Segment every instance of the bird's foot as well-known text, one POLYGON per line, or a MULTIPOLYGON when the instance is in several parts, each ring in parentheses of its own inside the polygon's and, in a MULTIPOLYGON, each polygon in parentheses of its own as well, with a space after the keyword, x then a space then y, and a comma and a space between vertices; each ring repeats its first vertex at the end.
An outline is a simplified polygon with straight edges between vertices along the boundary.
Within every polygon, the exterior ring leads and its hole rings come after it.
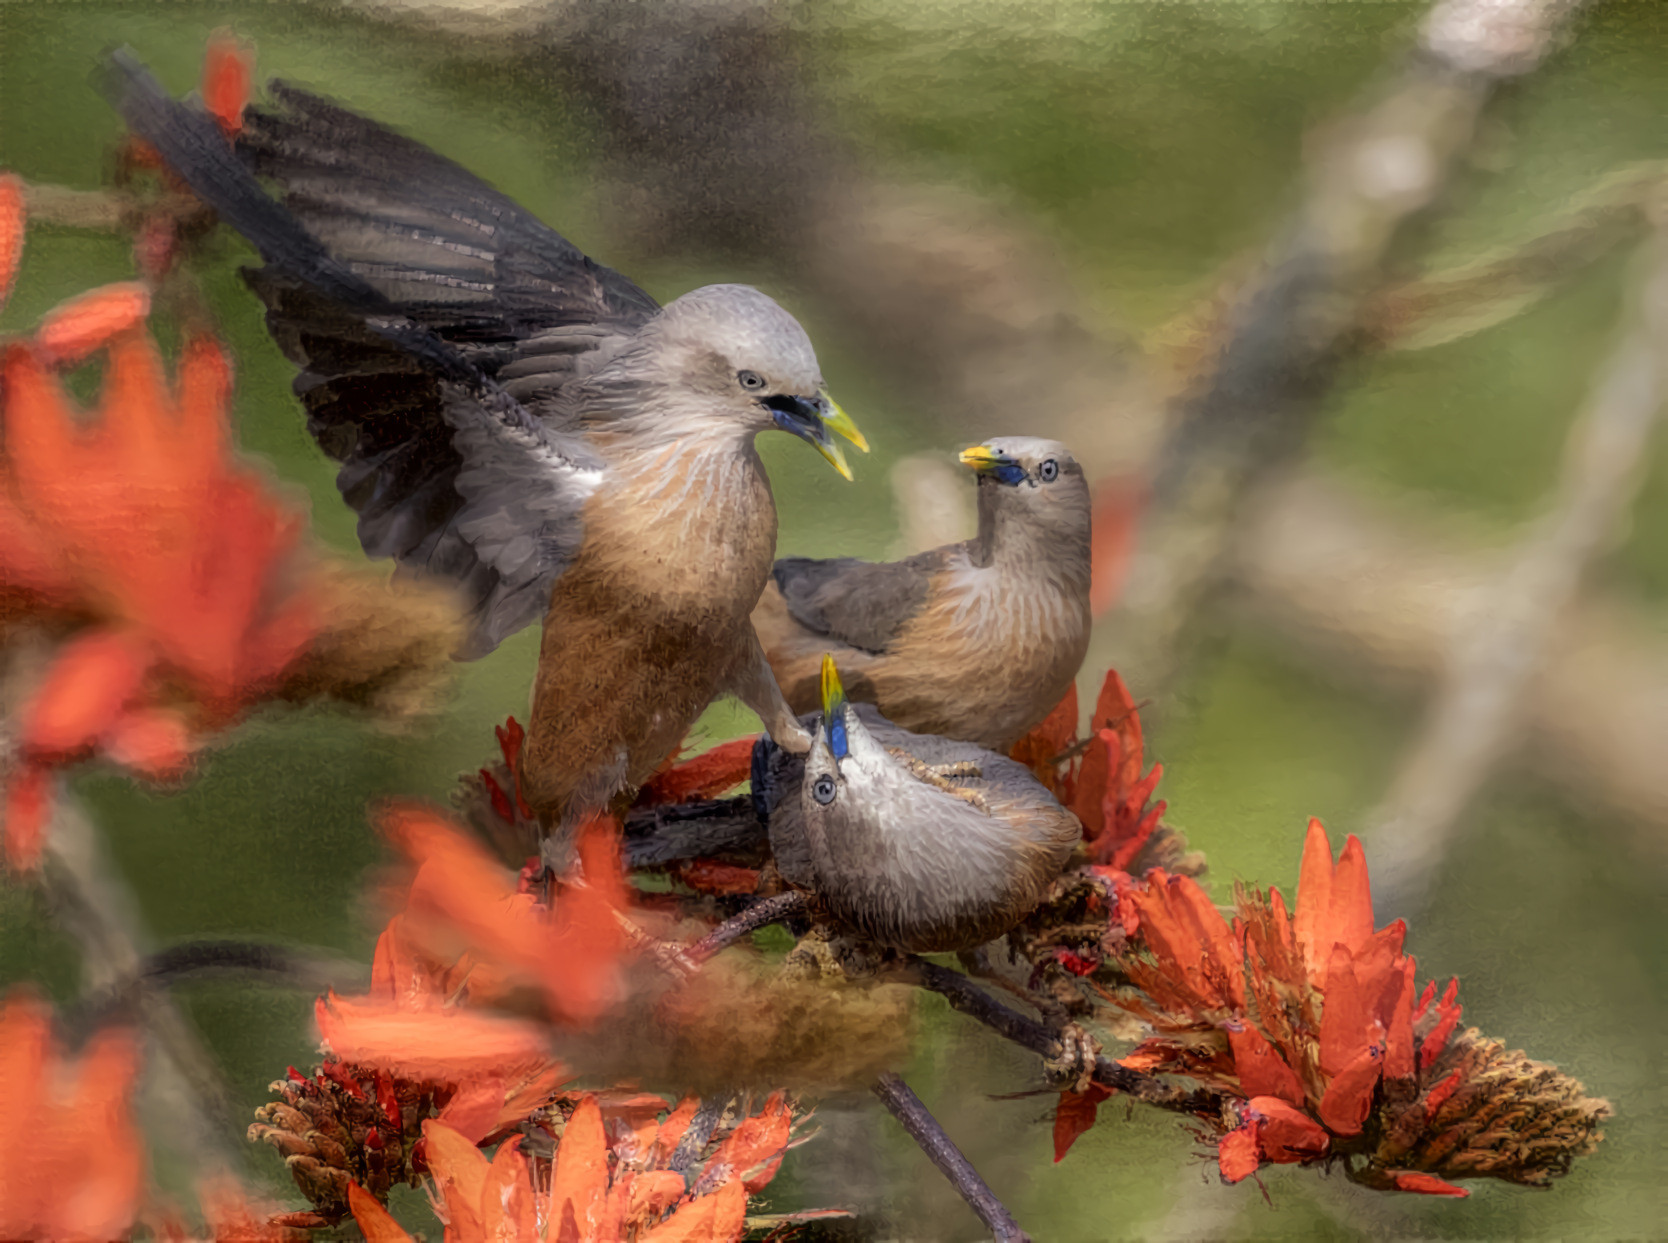
POLYGON ((1101 1046, 1087 1029, 1074 1022, 1067 1022, 1058 1033, 1058 1049, 1055 1055, 1044 1059, 1043 1066, 1045 1076, 1050 1086, 1079 1093, 1086 1092, 1092 1083, 1101 1046))
POLYGON ((838 982, 872 979, 894 964, 896 956, 893 952, 825 925, 817 924, 806 936, 802 937, 784 961, 783 974, 799 979, 838 982))
POLYGON ((956 781, 982 778, 982 769, 974 762, 966 761, 940 765, 930 765, 902 748, 888 748, 888 753, 897 760, 917 779, 974 806, 988 815, 989 807, 982 793, 956 785, 956 781))

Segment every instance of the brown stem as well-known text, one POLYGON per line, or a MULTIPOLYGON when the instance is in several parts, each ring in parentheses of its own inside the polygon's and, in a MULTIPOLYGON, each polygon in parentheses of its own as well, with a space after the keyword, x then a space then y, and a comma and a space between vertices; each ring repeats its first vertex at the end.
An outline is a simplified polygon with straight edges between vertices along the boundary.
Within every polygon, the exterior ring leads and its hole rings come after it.
POLYGON ((896 1074, 886 1072, 879 1077, 872 1089, 927 1156, 990 1230, 998 1243, 1030 1243, 1030 1236, 1025 1233, 920 1099, 896 1074))
MULTIPOLYGON (((903 973, 906 979, 945 997, 953 1008, 974 1018, 1006 1038, 1046 1058, 1058 1057, 1062 1051, 1059 1037, 1045 1025, 1026 1016, 996 1000, 961 973, 918 959, 911 959, 903 973)), ((1203 1116, 1215 1116, 1221 1113, 1222 1097, 1202 1089, 1186 1090, 1172 1086, 1160 1078, 1124 1067, 1112 1059, 1097 1056, 1093 1076, 1095 1082, 1161 1108, 1203 1116)))
POLYGON ((757 902, 714 928, 705 936, 687 948, 684 953, 685 958, 696 965, 701 964, 735 941, 755 930, 808 910, 808 901, 805 895, 797 891, 789 891, 757 902))

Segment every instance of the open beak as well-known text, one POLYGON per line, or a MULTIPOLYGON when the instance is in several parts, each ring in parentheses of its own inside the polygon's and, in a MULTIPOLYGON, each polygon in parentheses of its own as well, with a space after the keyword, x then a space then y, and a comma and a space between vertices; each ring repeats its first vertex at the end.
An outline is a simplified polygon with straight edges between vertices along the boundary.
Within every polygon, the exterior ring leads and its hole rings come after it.
POLYGON ((824 654, 821 671, 821 695, 823 714, 823 726, 826 731, 829 748, 836 760, 844 759, 849 750, 845 709, 847 701, 832 655, 824 654))
POLYGON ((782 394, 765 398, 764 403, 771 411, 777 425, 807 441, 848 481, 854 479, 842 448, 832 435, 836 432, 865 454, 869 449, 866 440, 848 414, 824 392, 819 392, 814 399, 782 394))
POLYGON ((1025 468, 1016 460, 987 445, 979 445, 963 450, 959 456, 960 462, 974 470, 981 478, 987 476, 1009 486, 1016 486, 1026 479, 1025 468))

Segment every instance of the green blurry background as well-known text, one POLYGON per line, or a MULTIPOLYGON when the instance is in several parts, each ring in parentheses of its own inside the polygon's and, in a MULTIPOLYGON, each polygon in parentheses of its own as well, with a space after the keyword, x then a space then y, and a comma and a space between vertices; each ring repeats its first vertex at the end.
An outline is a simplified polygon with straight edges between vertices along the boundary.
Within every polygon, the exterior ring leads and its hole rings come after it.
MULTIPOLYGON (((819 115, 873 171, 952 181, 1011 204, 1051 238, 1093 314, 1137 331, 1159 325, 1214 288, 1220 266, 1264 242, 1297 193, 1303 134, 1348 104, 1406 40, 1423 6, 1394 3, 883 3, 840 0, 790 9, 819 115)), ((1051 1164, 1047 1097, 988 1099, 1039 1082, 1036 1064, 929 1005, 911 1079, 1039 1241, 1140 1237, 1663 1237, 1665 963, 1661 855, 1637 847, 1662 826, 1626 826, 1521 768, 1506 768, 1479 802, 1409 943, 1425 975, 1460 975, 1467 1021, 1572 1073, 1617 1107, 1605 1144, 1548 1193, 1477 1182, 1466 1202, 1376 1195, 1310 1171, 1270 1170, 1267 1203, 1251 1183, 1223 1190, 1180 1123, 1113 1104, 1061 1165, 1051 1164)), ((324 6, 18 3, 0 4, 0 163, 32 180, 92 189, 105 180, 118 127, 87 81, 101 51, 128 42, 178 91, 195 85, 205 36, 227 21, 258 44, 259 71, 318 87, 455 157, 664 299, 715 277, 774 278, 707 253, 647 260, 614 237, 588 188, 599 151, 593 110, 529 58, 478 55, 458 38, 324 6)), ((395 737, 332 710, 274 713, 243 726, 186 790, 153 796, 109 774, 75 781, 159 941, 214 934, 274 938, 368 955, 378 921, 361 894, 382 853, 363 819, 367 802, 392 793, 439 798, 492 751, 492 724, 525 709, 535 642, 527 633, 460 675, 443 715, 395 737)), ((1353 365, 1327 403, 1313 448, 1329 467, 1373 493, 1392 493, 1473 542, 1503 544, 1551 486, 1567 423, 1612 335, 1626 264, 1604 261, 1527 314, 1452 345, 1353 365)), ((1245 627, 1191 668, 1150 741, 1174 819, 1207 855, 1219 899, 1237 878, 1292 887, 1307 815, 1349 832, 1382 794, 1419 706, 1337 683, 1276 637, 1245 627)), ((1462 176, 1432 242, 1449 261, 1507 242, 1617 164, 1668 156, 1668 5, 1600 4, 1569 47, 1497 103, 1490 126, 1508 154, 1462 176)), ((896 534, 886 470, 900 456, 966 441, 916 413, 837 334, 821 348, 828 380, 876 445, 849 486, 786 436, 761 442, 780 499, 782 552, 885 556, 896 534)), ((249 254, 222 237, 202 275, 237 362, 240 441, 308 500, 320 539, 354 553, 353 524, 289 394, 289 373, 234 272, 249 254)), ((181 993, 248 1111, 287 1064, 313 1061, 307 996, 207 984, 181 993)), ((23 329, 59 298, 132 272, 125 240, 45 227, 31 230, 19 284, 0 328, 23 329)), ((1662 439, 1628 538, 1598 570, 1605 586, 1635 600, 1662 636, 1668 587, 1668 457, 1662 439)), ((77 956, 29 886, 0 882, 0 984, 28 978, 61 999, 77 991, 77 956)), ((859 1122, 883 1149, 879 1172, 900 1238, 975 1238, 976 1225, 893 1127, 859 1122)), ((827 1198, 841 1180, 812 1143, 791 1156, 776 1201, 827 1198)), ((701 727, 712 741, 755 727, 742 711, 721 704, 701 727)), ((281 1163, 267 1150, 250 1153, 251 1178, 287 1197, 281 1163)), ((819 341, 817 307, 793 304, 819 341)))

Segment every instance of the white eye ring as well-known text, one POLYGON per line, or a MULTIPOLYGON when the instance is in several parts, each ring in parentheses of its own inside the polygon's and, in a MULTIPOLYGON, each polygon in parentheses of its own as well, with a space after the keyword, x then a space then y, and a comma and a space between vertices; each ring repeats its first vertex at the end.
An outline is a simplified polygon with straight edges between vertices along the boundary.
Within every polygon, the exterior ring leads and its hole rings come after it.
POLYGON ((1058 476, 1059 470, 1057 461, 1053 459, 1045 459, 1038 468, 1038 475, 1042 482, 1051 484, 1058 476))
POLYGON ((837 793, 837 784, 832 776, 825 773, 816 779, 812 787, 812 795, 816 802, 822 805, 826 805, 834 801, 837 793))
POLYGON ((765 381, 758 373, 751 370, 743 370, 737 373, 737 380, 745 390, 756 391, 765 387, 765 381))

